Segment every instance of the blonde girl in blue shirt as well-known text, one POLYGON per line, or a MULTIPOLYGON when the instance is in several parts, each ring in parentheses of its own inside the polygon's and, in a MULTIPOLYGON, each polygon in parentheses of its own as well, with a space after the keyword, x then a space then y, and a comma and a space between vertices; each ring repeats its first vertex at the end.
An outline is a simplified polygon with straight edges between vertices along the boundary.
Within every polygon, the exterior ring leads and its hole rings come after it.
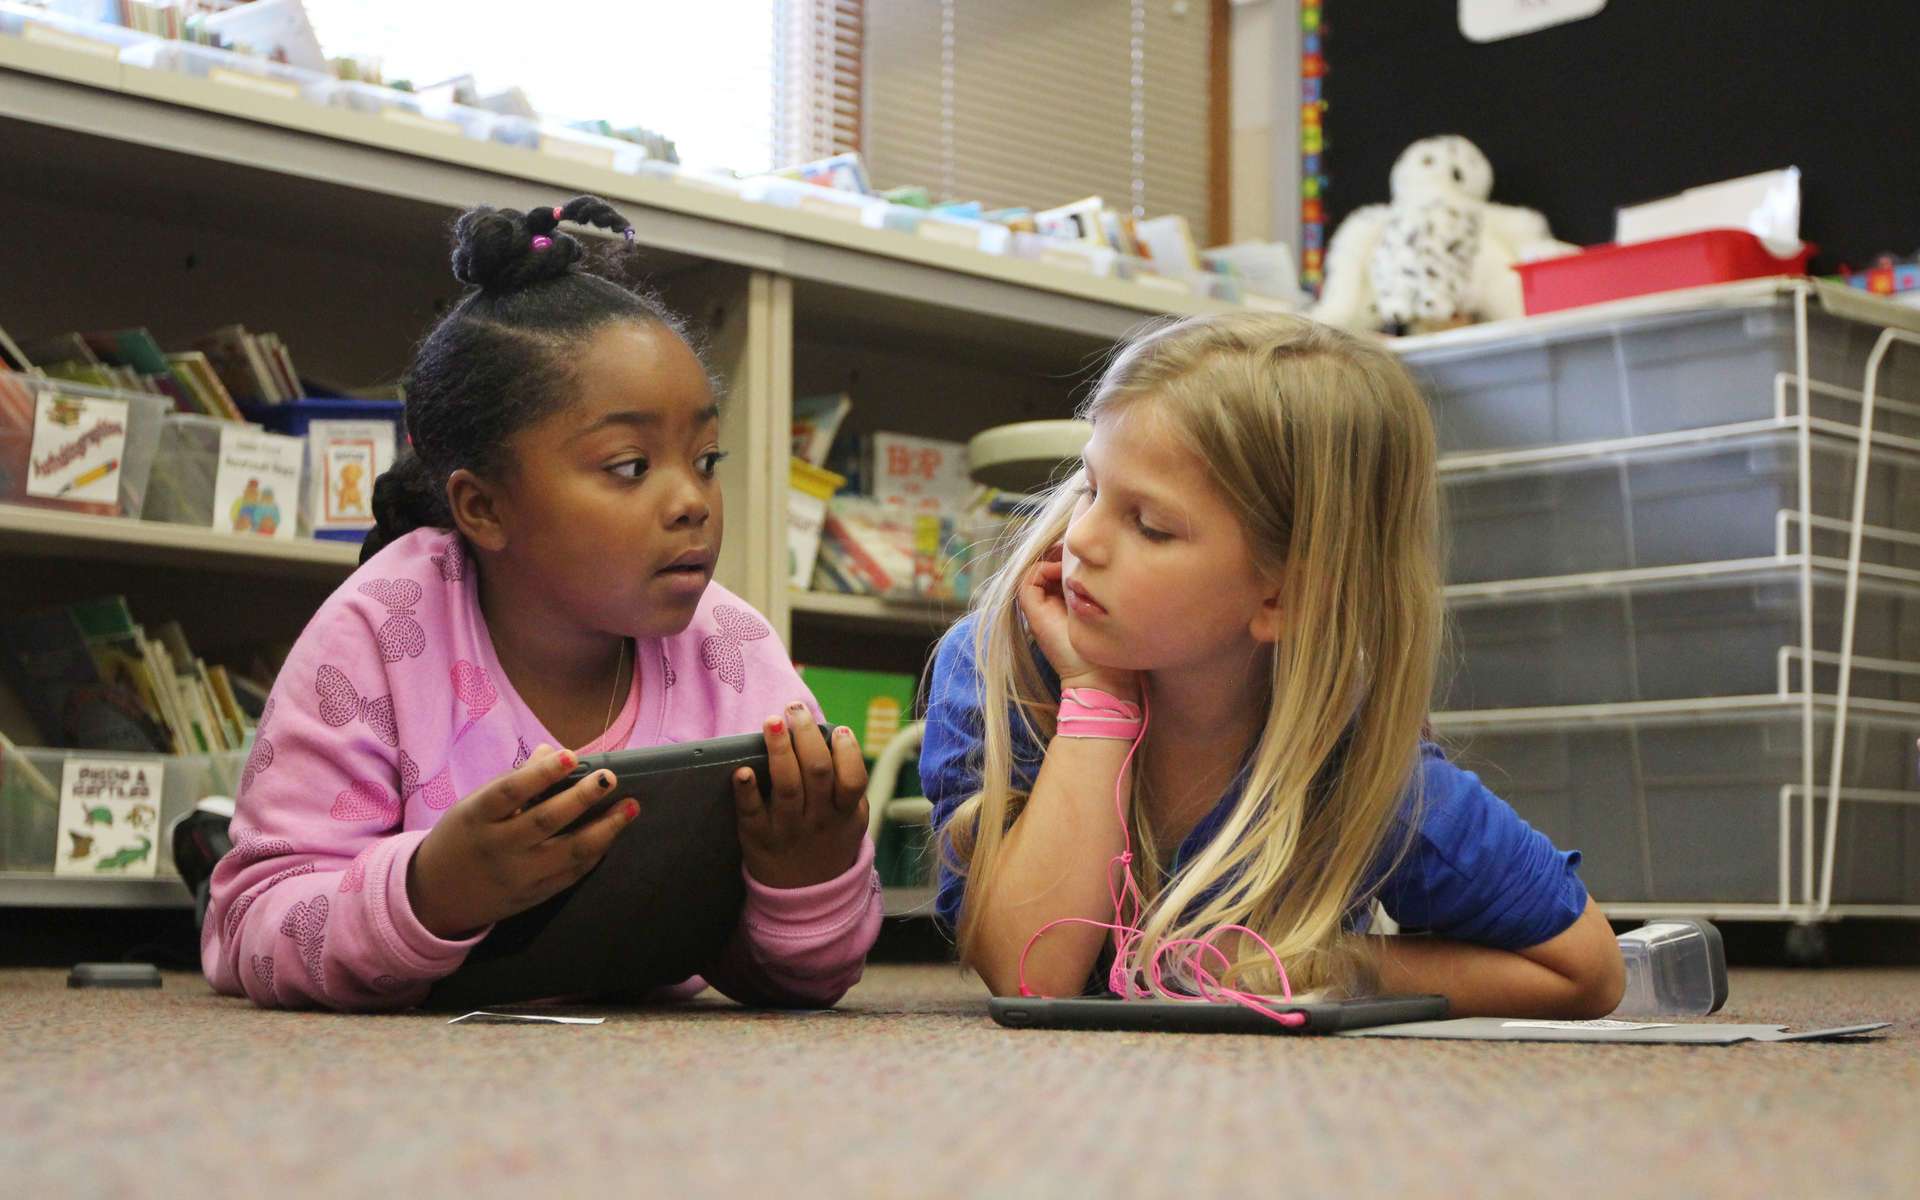
POLYGON ((1618 1004, 1624 972, 1612 930, 1575 875, 1579 854, 1561 852, 1423 737, 1444 629, 1434 434, 1425 402, 1399 362, 1385 348, 1293 316, 1241 314, 1188 319, 1149 331, 1119 350, 1084 410, 1094 429, 1081 470, 1051 493, 967 617, 944 638, 932 673, 921 771, 940 834, 940 916, 956 933, 961 956, 996 994, 1075 995, 1127 978, 1147 992, 1281 994, 1277 957, 1295 993, 1445 993, 1455 1015, 1602 1016, 1618 1004), (1129 869, 1142 903, 1135 937, 1117 935, 1114 875, 1129 869), (1390 938, 1365 931, 1375 900, 1409 934, 1390 938), (1136 723, 1131 706, 1145 706, 1145 733, 1129 763, 1136 723), (1077 718, 1060 731, 1063 692, 1077 718))

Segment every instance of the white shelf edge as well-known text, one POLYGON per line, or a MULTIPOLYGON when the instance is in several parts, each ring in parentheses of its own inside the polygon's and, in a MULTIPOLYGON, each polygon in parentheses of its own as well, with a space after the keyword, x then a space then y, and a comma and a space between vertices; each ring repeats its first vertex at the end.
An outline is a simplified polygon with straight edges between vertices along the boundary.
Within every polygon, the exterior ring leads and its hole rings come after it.
POLYGON ((0 907, 167 908, 192 909, 194 900, 179 878, 159 877, 149 879, 93 879, 44 873, 0 871, 0 907))
POLYGON ((109 551, 117 547, 143 549, 149 558, 176 559, 183 564, 214 562, 222 564, 298 565, 318 574, 335 574, 344 579, 358 563, 358 546, 307 538, 283 540, 236 534, 180 524, 65 512, 0 502, 0 545, 14 551, 25 545, 40 551, 63 544, 109 551))

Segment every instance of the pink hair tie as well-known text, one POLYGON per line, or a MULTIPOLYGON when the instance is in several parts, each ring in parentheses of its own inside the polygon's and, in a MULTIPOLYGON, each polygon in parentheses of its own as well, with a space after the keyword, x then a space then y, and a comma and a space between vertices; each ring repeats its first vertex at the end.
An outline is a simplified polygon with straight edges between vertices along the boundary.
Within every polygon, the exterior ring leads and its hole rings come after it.
POLYGON ((531 243, 533 251, 541 251, 550 248, 553 244, 552 239, 544 235, 538 235, 533 238, 531 243))
POLYGON ((564 210, 562 206, 554 206, 551 211, 556 223, 563 219, 564 210))

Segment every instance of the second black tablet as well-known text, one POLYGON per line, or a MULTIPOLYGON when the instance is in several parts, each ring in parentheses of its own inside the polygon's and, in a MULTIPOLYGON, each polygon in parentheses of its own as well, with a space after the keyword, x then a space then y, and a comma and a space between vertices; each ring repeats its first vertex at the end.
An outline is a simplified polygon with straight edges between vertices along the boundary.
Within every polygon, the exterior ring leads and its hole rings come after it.
POLYGON ((1325 1034, 1366 1027, 1445 1018, 1449 1003, 1443 995, 1370 996, 1351 1000, 1289 1002, 1273 996, 1267 1000, 1276 1011, 1301 1014, 1304 1024, 1286 1027, 1261 1013, 1234 1003, 1201 1003, 1169 1000, 1104 997, 1045 998, 991 997, 989 1010, 996 1023, 1013 1028, 1274 1034, 1325 1034))

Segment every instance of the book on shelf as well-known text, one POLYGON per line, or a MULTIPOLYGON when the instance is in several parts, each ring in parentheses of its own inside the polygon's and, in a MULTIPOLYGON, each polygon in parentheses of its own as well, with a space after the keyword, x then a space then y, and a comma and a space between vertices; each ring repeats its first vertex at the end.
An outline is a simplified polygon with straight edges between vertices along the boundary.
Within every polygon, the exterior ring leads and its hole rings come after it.
POLYGON ((20 348, 29 359, 38 364, 76 363, 97 366, 102 363, 82 334, 77 331, 21 341, 20 348))
POLYGON ((197 351, 169 352, 166 357, 170 372, 190 395, 193 409, 204 415, 237 421, 245 419, 231 395, 203 352, 197 351))
POLYGON ((889 432, 875 432, 869 439, 871 466, 867 475, 869 494, 879 502, 909 514, 957 513, 963 509, 974 489, 968 471, 966 448, 963 443, 889 432))
POLYGON ((41 369, 45 376, 96 387, 124 391, 152 391, 132 369, 109 364, 71 359, 46 363, 41 369))
POLYGON ((231 396, 237 401, 268 404, 283 403, 298 396, 297 377, 283 344, 273 335, 254 335, 241 324, 230 324, 211 331, 197 340, 195 348, 203 352, 231 396))
POLYGON ((163 351, 146 328, 129 328, 119 330, 91 332, 79 335, 100 362, 131 369, 142 376, 164 375, 168 370, 163 351))
POLYGON ((28 372, 34 369, 33 364, 22 349, 9 335, 4 327, 0 327, 0 369, 22 372, 28 372))
POLYGON ((853 406, 852 397, 844 393, 798 397, 794 400, 791 427, 792 441, 791 454, 814 467, 824 467, 841 425, 853 406))
POLYGON ((167 748, 154 731, 154 723, 133 687, 103 678, 86 637, 71 613, 62 606, 0 619, 0 663, 45 738, 55 746, 143 752, 163 751, 167 748))
POLYGON ((200 754, 243 749, 259 712, 240 701, 234 677, 222 667, 210 666, 194 654, 178 621, 157 626, 151 637, 134 619, 124 596, 104 596, 0 621, 0 643, 6 675, 44 743, 55 748, 110 750, 147 753, 200 754))

